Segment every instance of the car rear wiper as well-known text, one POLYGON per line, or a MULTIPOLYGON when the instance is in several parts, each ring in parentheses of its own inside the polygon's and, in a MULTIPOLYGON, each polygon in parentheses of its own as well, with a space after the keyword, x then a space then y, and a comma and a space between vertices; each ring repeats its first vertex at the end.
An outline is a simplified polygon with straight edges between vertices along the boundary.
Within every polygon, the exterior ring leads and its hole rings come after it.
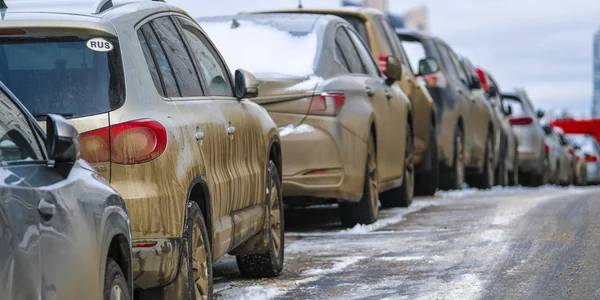
POLYGON ((52 112, 48 113, 32 113, 32 114, 36 120, 40 120, 38 119, 45 117, 49 114, 54 114, 62 116, 66 118, 70 118, 74 116, 74 114, 72 113, 61 113, 52 112))

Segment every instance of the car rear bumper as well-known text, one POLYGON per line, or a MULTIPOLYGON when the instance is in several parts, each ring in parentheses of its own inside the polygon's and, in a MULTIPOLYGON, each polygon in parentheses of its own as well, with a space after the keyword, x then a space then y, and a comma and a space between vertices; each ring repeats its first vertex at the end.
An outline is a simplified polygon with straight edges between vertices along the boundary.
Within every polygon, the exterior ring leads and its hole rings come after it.
POLYGON ((178 272, 180 261, 181 248, 183 243, 181 238, 170 238, 168 239, 143 239, 133 240, 132 257, 133 259, 132 264, 134 283, 135 289, 149 289, 164 286, 172 282, 175 278, 178 272), (144 247, 136 247, 136 245, 141 245, 144 247))
POLYGON ((305 197, 328 198, 351 200, 359 199, 362 192, 362 185, 366 156, 366 143, 337 122, 334 118, 308 117, 311 125, 303 124, 312 127, 313 130, 281 136, 281 140, 283 156, 283 168, 282 185, 284 197, 305 197))
POLYGON ((523 173, 532 173, 541 174, 546 171, 544 167, 544 159, 526 154, 519 153, 518 162, 519 171, 523 173))

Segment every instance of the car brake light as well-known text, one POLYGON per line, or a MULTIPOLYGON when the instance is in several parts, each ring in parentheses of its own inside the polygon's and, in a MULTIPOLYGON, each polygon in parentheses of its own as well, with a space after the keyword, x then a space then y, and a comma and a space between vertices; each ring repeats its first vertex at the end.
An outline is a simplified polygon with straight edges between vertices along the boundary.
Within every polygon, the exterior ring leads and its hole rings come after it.
POLYGON ((550 150, 549 145, 547 144, 544 145, 545 153, 548 154, 549 154, 550 150))
POLYGON ((570 155, 575 155, 574 149, 572 148, 568 148, 568 153, 569 151, 570 155))
POLYGON ((513 125, 530 125, 533 121, 534 120, 530 117, 512 117, 514 118, 510 118, 510 124, 513 125))
POLYGON ((380 55, 378 61, 378 66, 380 70, 384 76, 386 75, 387 67, 387 57, 384 55, 380 55))
POLYGON ((598 161, 598 160, 597 156, 593 155, 586 154, 585 157, 585 161, 590 163, 594 163, 598 161))
POLYGON ((0 29, 0 35, 23 35, 27 33, 24 30, 20 29, 0 29))
POLYGON ((310 107, 310 113, 316 114, 337 115, 342 108, 344 104, 346 99, 345 94, 341 93, 323 93, 313 97, 310 107))
POLYGON ((476 71, 481 82, 481 84, 483 88, 486 93, 489 93, 489 86, 487 82, 487 80, 485 74, 481 69, 477 68, 476 67, 476 71))
POLYGON ((141 119, 114 125, 86 132, 80 135, 80 141, 81 157, 89 162, 107 162, 109 161, 120 164, 133 164, 145 162, 154 159, 163 153, 166 148, 167 142, 167 135, 166 130, 159 122, 148 119, 141 119))
POLYGON ((437 72, 439 73, 430 74, 426 75, 418 76, 418 78, 422 78, 424 80, 428 87, 442 87, 442 88, 446 86, 446 82, 445 78, 441 72, 437 72))

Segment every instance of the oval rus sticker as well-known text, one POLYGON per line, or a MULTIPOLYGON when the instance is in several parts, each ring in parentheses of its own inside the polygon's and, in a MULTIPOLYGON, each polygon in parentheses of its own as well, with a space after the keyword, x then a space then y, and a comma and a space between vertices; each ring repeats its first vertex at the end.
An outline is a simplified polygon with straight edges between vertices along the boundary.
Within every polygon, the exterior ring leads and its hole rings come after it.
POLYGON ((86 46, 90 49, 96 51, 103 52, 107 52, 113 50, 114 47, 113 47, 112 43, 109 42, 102 38, 94 38, 87 41, 86 46))

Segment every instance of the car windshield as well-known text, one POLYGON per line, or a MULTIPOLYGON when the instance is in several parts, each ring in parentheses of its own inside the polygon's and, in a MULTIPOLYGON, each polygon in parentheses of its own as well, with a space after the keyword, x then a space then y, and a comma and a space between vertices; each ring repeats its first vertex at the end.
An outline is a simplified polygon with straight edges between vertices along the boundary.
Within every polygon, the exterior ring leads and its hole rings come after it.
POLYGON ((504 109, 507 110, 509 106, 511 109, 511 115, 514 116, 521 116, 526 115, 526 112, 522 102, 519 99, 511 97, 505 97, 507 96, 503 97, 502 102, 504 109))
POLYGON ((46 38, 6 38, 0 39, 0 79, 38 119, 49 113, 61 114, 66 117, 80 117, 107 112, 120 106, 124 99, 123 75, 117 47, 116 39, 97 39, 78 37, 46 38), (97 47, 102 40, 103 45, 110 45, 111 49, 101 49, 97 47))
POLYGON ((567 135, 567 138, 576 144, 580 146, 582 150, 591 154, 593 153, 597 153, 598 151, 596 143, 590 137, 583 135, 567 135))
POLYGON ((232 26, 233 21, 201 22, 201 26, 205 30, 224 58, 231 70, 244 69, 253 73, 258 76, 266 74, 280 74, 290 76, 308 76, 314 74, 317 49, 317 34, 311 29, 307 30, 303 27, 298 28, 282 22, 270 22, 264 19, 256 20, 247 20, 241 19, 235 21, 236 26, 232 26))
POLYGON ((419 69, 419 62, 427 56, 425 48, 421 42, 417 40, 407 40, 400 37, 401 43, 403 47, 411 65, 413 72, 418 73, 419 69))

